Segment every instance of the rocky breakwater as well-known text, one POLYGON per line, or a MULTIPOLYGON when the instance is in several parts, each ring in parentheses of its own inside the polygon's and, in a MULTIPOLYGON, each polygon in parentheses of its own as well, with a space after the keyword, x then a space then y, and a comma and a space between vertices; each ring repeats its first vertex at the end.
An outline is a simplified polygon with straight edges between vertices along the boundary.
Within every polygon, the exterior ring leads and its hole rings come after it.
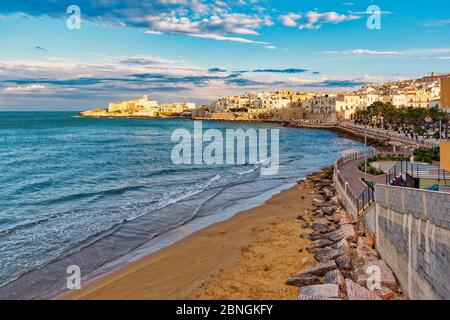
POLYGON ((382 300, 401 299, 405 298, 392 272, 374 248, 374 240, 365 236, 364 230, 358 228, 358 223, 350 218, 341 205, 341 201, 336 195, 332 182, 332 168, 327 168, 322 173, 311 175, 307 181, 313 184, 314 191, 313 198, 313 207, 296 218, 305 231, 299 235, 312 241, 299 251, 305 250, 314 255, 316 263, 287 279, 286 284, 299 287, 299 300, 327 300, 331 299, 366 300, 382 300))

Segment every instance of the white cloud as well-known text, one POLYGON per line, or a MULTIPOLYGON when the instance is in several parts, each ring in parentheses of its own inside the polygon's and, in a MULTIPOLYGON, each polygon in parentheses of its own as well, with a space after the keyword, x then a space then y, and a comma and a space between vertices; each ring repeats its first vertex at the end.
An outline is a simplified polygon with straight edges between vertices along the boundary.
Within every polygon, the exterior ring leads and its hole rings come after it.
POLYGON ((445 26, 450 24, 450 19, 436 19, 438 20, 433 20, 423 23, 423 27, 424 26, 428 28, 436 27, 440 27, 445 26))
POLYGON ((329 12, 323 12, 323 13, 315 11, 309 11, 305 16, 305 21, 299 25, 299 29, 307 29, 314 30, 319 29, 322 25, 327 23, 336 24, 341 23, 346 21, 350 21, 360 19, 360 16, 352 14, 347 15, 338 13, 333 11, 329 12))
POLYGON ((157 35, 162 35, 163 33, 159 31, 149 30, 145 31, 144 33, 148 34, 157 35))
POLYGON ((47 88, 47 86, 43 85, 35 84, 31 84, 33 85, 21 86, 13 86, 4 88, 4 91, 8 92, 21 93, 26 93, 32 91, 40 91, 47 88))
POLYGON ((307 29, 314 30, 319 29, 322 25, 327 23, 336 24, 348 21, 360 19, 360 16, 353 13, 347 14, 340 14, 334 11, 326 12, 310 11, 305 14, 290 13, 283 15, 279 17, 279 21, 285 26, 290 27, 299 27, 300 30, 307 29))
POLYGON ((279 18, 280 22, 285 26, 290 27, 296 27, 297 25, 297 20, 301 18, 302 16, 298 14, 293 13, 289 13, 289 14, 284 15, 279 18))
POLYGON ((361 55, 380 56, 401 56, 409 54, 407 52, 399 51, 380 51, 374 50, 360 49, 356 49, 354 50, 334 51, 328 51, 322 52, 326 54, 347 55, 361 55))
POLYGON ((432 58, 436 59, 445 58, 444 54, 450 53, 450 48, 423 48, 421 49, 393 50, 381 50, 359 49, 343 50, 339 51, 335 50, 320 52, 321 54, 340 55, 359 55, 374 56, 395 57, 402 58, 400 57, 423 59, 428 59, 432 58))
POLYGON ((151 30, 145 32, 149 34, 158 34, 167 33, 187 35, 192 37, 212 39, 223 41, 229 41, 243 43, 260 44, 264 45, 268 42, 261 41, 257 41, 241 37, 236 37, 233 35, 250 35, 255 36, 260 34, 256 30, 266 26, 272 26, 273 22, 270 17, 266 16, 249 15, 238 13, 227 13, 223 14, 217 14, 198 20, 193 20, 187 17, 180 17, 164 14, 156 16, 148 16, 143 19, 151 26, 151 30))
MULTIPOLYGON (((149 34, 160 34, 167 33, 190 36, 195 35, 205 38, 216 38, 222 41, 236 41, 234 35, 259 36, 259 29, 274 25, 271 17, 267 15, 264 6, 254 1, 250 4, 243 1, 218 0, 214 1, 196 0, 161 0, 143 1, 137 0, 117 1, 107 0, 97 1, 79 0, 78 4, 82 9, 82 15, 85 20, 103 27, 126 27, 140 29, 149 34), (217 36, 207 37, 212 34, 217 36), (247 7, 243 8, 244 3, 247 7)), ((13 3, 8 7, 9 13, 17 13, 26 10, 22 14, 38 17, 47 16, 55 18, 65 17, 66 13, 57 6, 46 6, 44 0, 35 0, 35 5, 31 7, 13 3)), ((259 43, 250 39, 245 43, 259 43)))
POLYGON ((215 34, 186 34, 189 36, 198 38, 211 39, 222 41, 229 41, 241 43, 254 44, 268 45, 268 43, 266 42, 254 41, 249 39, 238 37, 233 37, 223 36, 215 34))

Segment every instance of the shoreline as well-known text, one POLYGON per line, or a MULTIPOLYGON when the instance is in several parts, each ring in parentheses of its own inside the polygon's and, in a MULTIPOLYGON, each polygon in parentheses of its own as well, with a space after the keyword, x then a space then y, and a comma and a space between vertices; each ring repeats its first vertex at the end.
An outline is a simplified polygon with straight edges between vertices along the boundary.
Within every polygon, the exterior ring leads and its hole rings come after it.
POLYGON ((125 264, 107 274, 88 282, 82 289, 58 295, 55 299, 224 299, 295 299, 298 294, 294 287, 285 285, 285 279, 290 275, 315 262, 312 254, 305 252, 299 254, 299 250, 311 241, 297 236, 304 230, 294 218, 312 208, 312 196, 314 189, 311 185, 311 178, 323 174, 324 170, 308 175, 304 181, 300 181, 292 187, 284 190, 257 206, 237 213, 225 220, 211 224, 157 251, 125 264), (236 279, 228 279, 229 290, 217 288, 224 286, 213 285, 213 294, 207 290, 209 282, 226 275, 232 273, 236 279), (257 282, 262 286, 245 284, 252 279, 257 282))

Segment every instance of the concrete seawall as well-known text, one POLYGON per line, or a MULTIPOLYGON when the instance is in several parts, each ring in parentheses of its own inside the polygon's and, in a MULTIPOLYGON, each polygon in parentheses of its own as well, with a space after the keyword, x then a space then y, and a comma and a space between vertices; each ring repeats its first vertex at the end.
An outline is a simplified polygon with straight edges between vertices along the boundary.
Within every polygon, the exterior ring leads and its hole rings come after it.
POLYGON ((336 191, 343 205, 352 217, 357 219, 367 232, 375 236, 377 250, 382 258, 393 271, 404 292, 412 299, 450 299, 450 193, 436 192, 418 189, 405 188, 378 184, 375 188, 375 202, 363 210, 359 210, 358 201, 346 182, 340 174, 339 165, 359 156, 356 154, 343 156, 335 165, 333 180, 336 191))
POLYGON ((450 194, 382 185, 377 185, 375 202, 362 213, 362 221, 366 229, 376 237, 376 249, 394 272, 405 293, 412 299, 450 299, 450 280, 449 276, 450 256, 450 194))

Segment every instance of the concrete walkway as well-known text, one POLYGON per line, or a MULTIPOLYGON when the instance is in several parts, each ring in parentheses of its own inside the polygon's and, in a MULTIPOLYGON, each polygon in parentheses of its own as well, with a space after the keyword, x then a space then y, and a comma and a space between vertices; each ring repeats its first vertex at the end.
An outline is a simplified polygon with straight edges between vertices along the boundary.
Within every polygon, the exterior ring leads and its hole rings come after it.
MULTIPOLYGON (((350 161, 340 166, 339 170, 343 179, 348 183, 352 191, 358 196, 365 190, 367 186, 359 179, 364 178, 365 174, 357 169, 359 163, 363 162, 364 158, 354 160, 350 161)), ((377 176, 373 176, 368 174, 367 179, 376 183, 385 184, 385 175, 377 176)))
MULTIPOLYGON (((355 160, 352 160, 339 166, 339 170, 343 179, 349 184, 350 188, 358 197, 368 186, 359 179, 366 177, 364 173, 358 170, 358 165, 364 161, 364 156, 360 158, 355 160)), ((377 184, 386 184, 386 174, 375 176, 367 174, 367 179, 377 184)), ((409 149, 405 148, 397 148, 396 152, 388 151, 380 151, 376 153, 389 154, 402 154, 405 156, 409 156, 413 153, 409 149)), ((396 161, 392 164, 395 165, 396 161)))

